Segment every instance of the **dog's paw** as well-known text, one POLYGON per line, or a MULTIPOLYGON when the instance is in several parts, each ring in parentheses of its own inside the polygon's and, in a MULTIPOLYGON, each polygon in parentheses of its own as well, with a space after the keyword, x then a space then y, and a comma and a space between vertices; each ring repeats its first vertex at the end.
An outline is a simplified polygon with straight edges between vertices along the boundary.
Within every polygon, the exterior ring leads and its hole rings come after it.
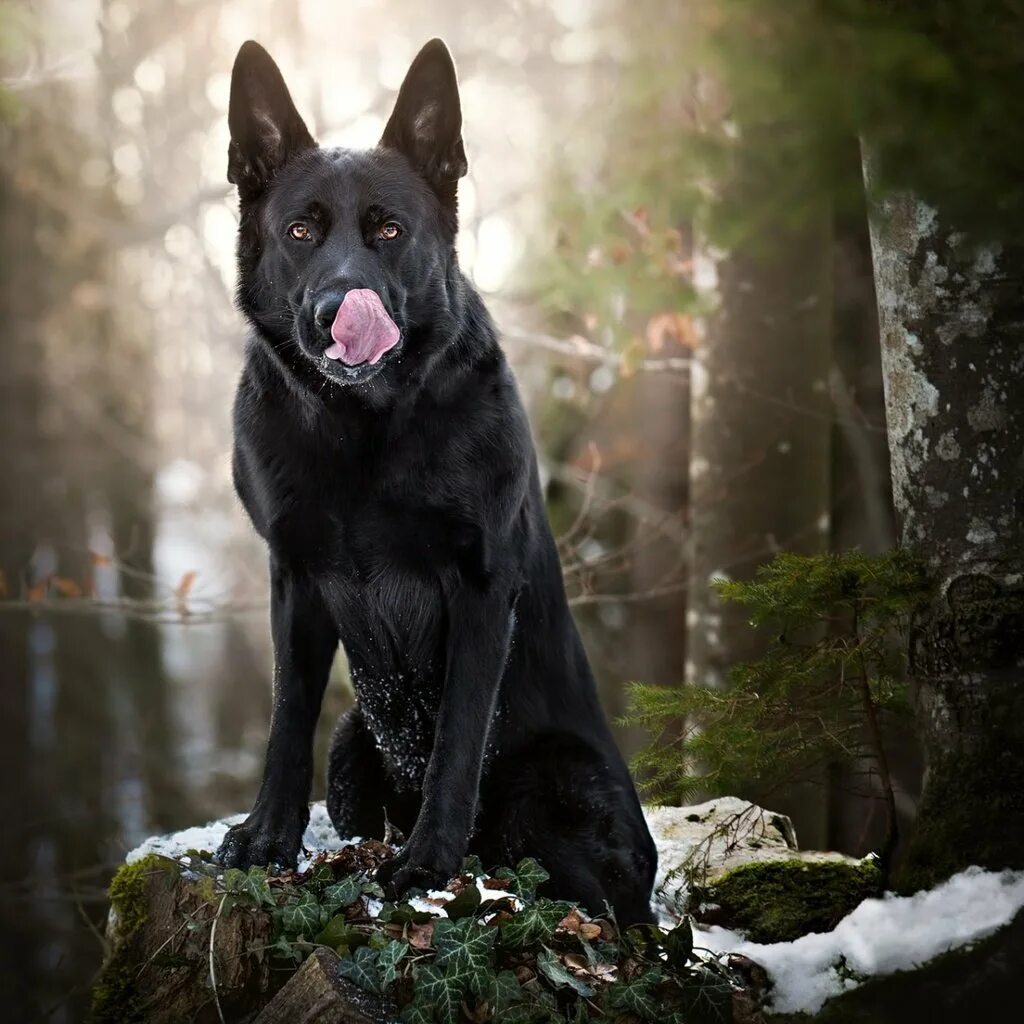
POLYGON ((215 860, 225 867, 247 869, 251 866, 269 866, 277 870, 296 867, 298 855, 301 845, 302 827, 269 822, 251 816, 247 820, 230 828, 214 856, 215 860))
POLYGON ((411 888, 429 890, 442 889, 458 872, 462 858, 447 855, 439 851, 419 850, 408 843, 401 851, 378 868, 376 877, 387 898, 394 901, 411 888))

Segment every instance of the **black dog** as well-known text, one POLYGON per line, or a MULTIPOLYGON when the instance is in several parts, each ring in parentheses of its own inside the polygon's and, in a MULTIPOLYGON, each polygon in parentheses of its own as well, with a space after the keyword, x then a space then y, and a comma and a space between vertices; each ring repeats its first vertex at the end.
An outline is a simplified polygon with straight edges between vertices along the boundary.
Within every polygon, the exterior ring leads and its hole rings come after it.
POLYGON ((250 817, 230 830, 218 854, 225 865, 295 864, 308 814, 314 730, 328 673, 340 640, 348 659, 358 704, 339 722, 330 757, 327 807, 340 835, 380 836, 386 816, 409 836, 402 851, 379 870, 388 892, 440 885, 456 873, 469 847, 490 866, 533 855, 552 873, 549 891, 600 912, 608 901, 623 923, 647 921, 656 855, 635 790, 599 707, 591 671, 568 608, 556 549, 546 518, 528 423, 489 315, 456 264, 456 182, 467 170, 455 69, 439 39, 427 44, 412 64, 378 148, 367 152, 319 149, 295 109, 279 71, 265 50, 250 41, 238 53, 231 84, 229 171, 240 195, 238 302, 253 328, 235 404, 234 476, 237 492, 270 551, 275 679, 274 707, 263 782, 250 817))

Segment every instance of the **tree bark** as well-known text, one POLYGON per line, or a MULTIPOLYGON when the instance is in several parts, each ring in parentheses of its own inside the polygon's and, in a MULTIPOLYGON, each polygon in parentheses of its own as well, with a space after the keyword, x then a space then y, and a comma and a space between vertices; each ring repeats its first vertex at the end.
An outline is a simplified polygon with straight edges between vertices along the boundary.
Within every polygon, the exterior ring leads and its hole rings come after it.
MULTIPOLYGON (((903 872, 905 885, 927 884, 974 863, 993 868, 1024 865, 1024 248, 971 242, 918 197, 906 194, 871 202, 871 226, 894 496, 903 545, 926 560, 938 584, 932 604, 913 624, 910 639, 911 673, 917 687, 919 722, 929 763, 916 831, 903 872)), ((871 190, 870 160, 865 173, 871 190)))
POLYGON ((320 948, 315 950, 271 1001, 266 1005, 255 1019, 252 1024, 374 1024, 397 1018, 397 1012, 385 1013, 380 1001, 369 996, 339 976, 336 968, 340 957, 332 950, 320 948))

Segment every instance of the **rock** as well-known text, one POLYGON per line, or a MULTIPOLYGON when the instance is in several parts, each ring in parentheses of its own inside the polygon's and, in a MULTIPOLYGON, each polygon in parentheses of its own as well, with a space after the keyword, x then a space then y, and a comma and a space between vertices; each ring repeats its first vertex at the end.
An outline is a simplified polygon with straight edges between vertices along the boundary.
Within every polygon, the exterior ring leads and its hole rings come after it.
POLYGON ((746 863, 719 874, 711 882, 694 886, 691 895, 691 909, 696 919, 703 924, 717 924, 743 933, 751 941, 761 943, 788 942, 808 933, 829 931, 866 899, 880 895, 882 884, 881 872, 874 861, 853 862, 788 858, 746 863))
POLYGON ((655 897, 658 904, 669 912, 680 914, 694 910, 693 890, 695 886, 706 886, 737 868, 753 863, 786 862, 843 864, 858 870, 862 862, 838 853, 799 851, 794 828, 789 818, 735 797, 721 797, 701 804, 684 807, 647 807, 645 814, 658 850, 659 864, 655 887, 655 897))

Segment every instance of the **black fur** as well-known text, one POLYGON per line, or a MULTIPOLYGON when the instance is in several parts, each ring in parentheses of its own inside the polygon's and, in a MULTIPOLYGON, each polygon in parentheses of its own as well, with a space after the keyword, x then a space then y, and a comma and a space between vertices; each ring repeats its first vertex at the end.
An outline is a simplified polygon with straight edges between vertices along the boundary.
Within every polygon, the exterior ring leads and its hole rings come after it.
POLYGON ((229 832, 218 854, 225 865, 294 864, 308 817, 314 727, 331 663, 340 640, 348 659, 358 704, 339 722, 329 761, 328 808, 341 835, 380 836, 386 814, 409 838, 398 856, 379 871, 389 892, 442 883, 456 872, 468 848, 492 865, 535 855, 553 875, 548 890, 600 912, 610 902, 622 922, 647 921, 656 856, 633 785, 599 707, 593 678, 567 604, 555 545, 547 522, 527 420, 489 315, 458 267, 455 249, 457 179, 467 171, 455 71, 444 44, 434 39, 416 56, 380 145, 370 152, 319 149, 307 131, 270 56, 255 43, 245 43, 236 59, 231 90, 229 176, 241 193, 239 304, 253 328, 235 404, 234 478, 239 496, 270 551, 276 690, 264 779, 251 815, 229 832), (401 331, 401 342, 376 364, 351 367, 324 358, 332 319, 347 290, 373 288, 401 331), (385 222, 401 227, 397 239, 378 236, 385 222), (288 234, 296 221, 310 232, 303 241, 288 234))

